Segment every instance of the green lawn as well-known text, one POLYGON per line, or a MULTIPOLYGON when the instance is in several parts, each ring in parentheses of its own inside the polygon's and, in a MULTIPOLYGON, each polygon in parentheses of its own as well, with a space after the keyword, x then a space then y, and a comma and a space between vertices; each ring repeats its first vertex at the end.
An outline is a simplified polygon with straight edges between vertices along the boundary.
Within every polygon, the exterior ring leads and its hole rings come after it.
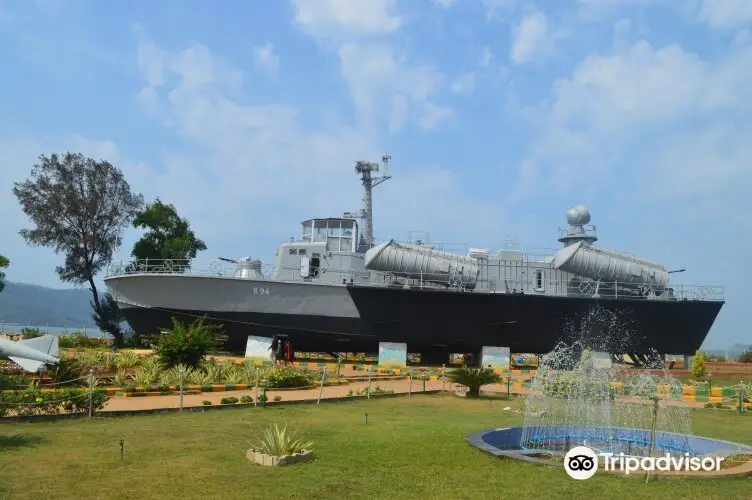
MULTIPOLYGON (((501 408, 522 402, 467 400, 448 395, 417 396, 310 406, 294 406, 116 418, 99 418, 41 423, 0 424, 0 498, 134 498, 344 498, 696 498, 750 498, 752 478, 728 480, 660 480, 644 485, 642 479, 598 475, 586 481, 573 481, 560 469, 495 458, 472 447, 464 440, 468 434, 481 429, 520 424, 523 417, 502 415, 501 408), (248 439, 254 439, 263 426, 276 421, 300 430, 315 443, 316 462, 279 468, 265 468, 251 464, 245 457, 248 439), (125 461, 119 458, 119 439, 125 439, 125 461)), ((752 415, 739 416, 733 411, 693 409, 694 433, 752 444, 752 415)))

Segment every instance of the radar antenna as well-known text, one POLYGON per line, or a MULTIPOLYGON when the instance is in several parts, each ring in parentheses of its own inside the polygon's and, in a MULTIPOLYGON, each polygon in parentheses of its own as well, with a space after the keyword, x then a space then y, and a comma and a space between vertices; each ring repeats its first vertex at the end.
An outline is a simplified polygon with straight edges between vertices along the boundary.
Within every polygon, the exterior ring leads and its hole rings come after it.
POLYGON ((358 218, 362 219, 362 227, 361 240, 366 249, 370 248, 374 245, 373 230, 372 189, 391 178, 388 163, 392 157, 385 153, 382 157, 383 171, 383 175, 377 177, 373 176, 373 172, 378 172, 379 168, 379 163, 363 161, 358 161, 354 164, 356 173, 360 174, 362 183, 364 190, 364 196, 362 200, 362 208, 356 212, 345 212, 344 218, 358 218))

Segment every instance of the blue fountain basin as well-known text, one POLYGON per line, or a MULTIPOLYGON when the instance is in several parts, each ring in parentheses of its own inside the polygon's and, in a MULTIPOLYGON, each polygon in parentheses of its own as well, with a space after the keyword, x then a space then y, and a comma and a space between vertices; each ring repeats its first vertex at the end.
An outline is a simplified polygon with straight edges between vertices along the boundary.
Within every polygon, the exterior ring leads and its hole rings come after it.
MULTIPOLYGON (((579 442, 571 445, 582 444, 582 439, 602 442, 606 432, 616 443, 633 443, 640 446, 646 446, 650 439, 650 431, 639 429, 613 428, 595 428, 568 426, 550 426, 538 433, 533 428, 513 427, 486 430, 467 436, 470 443, 486 452, 499 456, 507 456, 524 460, 544 463, 533 456, 543 453, 557 453, 543 448, 554 443, 579 442), (528 447, 519 445, 524 433, 528 442, 528 447)), ((663 450, 700 456, 708 455, 723 456, 738 453, 752 453, 752 446, 704 437, 664 432, 655 432, 656 451, 663 450)), ((568 450, 559 450, 563 455, 568 450)))

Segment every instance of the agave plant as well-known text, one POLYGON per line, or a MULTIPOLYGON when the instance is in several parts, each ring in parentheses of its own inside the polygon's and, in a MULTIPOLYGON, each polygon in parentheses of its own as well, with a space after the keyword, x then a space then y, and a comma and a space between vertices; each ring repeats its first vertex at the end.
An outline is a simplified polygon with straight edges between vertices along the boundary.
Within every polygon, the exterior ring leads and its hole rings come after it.
POLYGON ((240 368, 233 368, 235 369, 227 370, 224 374, 223 381, 227 384, 236 384, 247 383, 244 371, 240 368))
POLYGON ((157 380, 158 386, 163 387, 168 387, 172 385, 178 386, 177 385, 179 384, 173 384, 169 373, 165 371, 160 373, 157 380))
POLYGON ((118 387, 124 387, 128 385, 128 381, 129 377, 127 371, 120 369, 122 370, 118 370, 113 378, 113 384, 118 387))
MULTIPOLYGON (((180 383, 180 372, 182 368, 183 374, 183 381, 184 385, 190 383, 191 379, 191 375, 193 372, 193 368, 183 365, 178 365, 172 367, 164 372, 162 374, 167 382, 167 385, 178 386, 180 383)), ((160 382, 163 383, 163 382, 160 378, 160 382)))
POLYGON ((260 441, 255 443, 249 442, 253 450, 272 456, 285 456, 312 450, 313 442, 307 442, 295 432, 291 433, 287 431, 287 425, 280 429, 276 422, 273 427, 269 427, 263 431, 262 436, 260 441))
POLYGON ((215 362, 210 362, 205 365, 204 369, 206 374, 206 378, 208 379, 210 384, 221 384, 224 378, 224 374, 226 370, 224 366, 215 362))
POLYGON ((115 364, 117 368, 121 368, 123 369, 130 370, 136 367, 140 364, 141 360, 140 356, 130 351, 124 351, 119 353, 115 359, 115 364))
POLYGON ((255 384, 257 375, 260 371, 253 361, 249 360, 245 360, 243 364, 238 365, 238 371, 241 375, 242 379, 242 383, 255 384))
POLYGON ((136 386, 148 389, 155 383, 158 377, 159 372, 153 368, 151 369, 141 369, 137 372, 133 378, 134 382, 136 386))
POLYGON ((201 385, 209 385, 213 383, 211 376, 203 369, 199 367, 191 372, 187 380, 192 384, 201 385))
POLYGON ((153 355, 149 355, 141 359, 140 368, 150 371, 159 371, 162 367, 159 358, 153 355))

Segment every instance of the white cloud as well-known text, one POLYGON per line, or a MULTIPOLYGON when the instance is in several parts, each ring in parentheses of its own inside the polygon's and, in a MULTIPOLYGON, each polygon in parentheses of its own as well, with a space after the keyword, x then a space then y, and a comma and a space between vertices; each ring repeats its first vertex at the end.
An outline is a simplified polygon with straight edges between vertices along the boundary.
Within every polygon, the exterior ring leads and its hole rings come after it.
POLYGON ((395 12, 395 0, 292 0, 296 11, 296 21, 312 38, 324 42, 325 50, 335 51, 340 58, 342 76, 349 88, 362 126, 379 127, 385 124, 390 133, 398 133, 412 122, 425 131, 434 130, 441 122, 452 114, 452 109, 435 102, 435 97, 445 79, 444 75, 431 64, 411 63, 386 37, 401 28, 404 23, 402 17, 395 12))
POLYGON ((390 124, 390 131, 395 132, 400 130, 413 118, 426 130, 434 129, 440 120, 449 116, 448 110, 434 102, 434 97, 438 92, 445 78, 433 65, 410 65, 388 44, 346 44, 339 51, 343 76, 351 90, 355 104, 362 118, 368 121, 387 120, 390 124))
POLYGON ((475 85, 475 74, 472 72, 467 72, 460 75, 453 80, 450 86, 450 92, 457 94, 465 94, 472 93, 474 89, 475 85))
POLYGON ((257 68, 274 78, 278 77, 279 61, 279 56, 275 53, 274 48, 272 43, 267 41, 267 42, 261 45, 254 46, 253 50, 254 62, 257 68))
MULTIPOLYGON (((728 185, 731 179, 745 177, 749 183, 752 172, 743 159, 747 151, 743 137, 752 136, 752 125, 743 119, 752 107, 752 88, 744 84, 752 75, 752 48, 746 47, 730 52, 719 61, 706 61, 676 45, 656 49, 643 40, 607 56, 589 56, 577 66, 570 77, 556 81, 552 87, 553 100, 543 117, 541 138, 533 149, 531 160, 540 165, 551 188, 566 190, 576 185, 593 184, 616 172, 644 180, 634 190, 643 194, 706 194, 728 185), (711 173, 718 168, 718 175, 711 173)), ((526 175, 524 166, 519 174, 523 179, 526 175)))
POLYGON ((712 27, 722 29, 737 28, 752 22, 752 3, 748 0, 703 0, 698 11, 698 18, 712 27))
POLYGON ((515 63, 520 64, 527 63, 538 57, 544 58, 549 54, 553 47, 553 39, 546 13, 536 10, 524 15, 516 30, 510 53, 510 57, 515 63))
POLYGON ((403 19, 394 12, 395 0, 292 0, 295 11, 295 22, 305 31, 317 39, 335 39, 381 35, 394 32, 403 25, 403 19))
MULTIPOLYGON (((359 126, 342 126, 335 120, 310 120, 294 107, 283 104, 239 104, 249 102, 249 96, 240 94, 237 83, 243 76, 204 46, 194 42, 187 49, 171 52, 163 49, 147 51, 154 59, 142 58, 144 88, 149 89, 151 116, 184 139, 187 152, 167 157, 164 174, 150 176, 149 188, 176 205, 210 247, 221 244, 223 252, 233 255, 254 254, 268 259, 275 248, 256 247, 255 240, 284 239, 297 233, 298 221, 316 214, 335 215, 357 208, 360 202, 357 180, 348 166, 356 160, 378 160, 383 152, 381 134, 372 125, 374 120, 382 120, 395 132, 412 122, 423 130, 432 130, 452 114, 452 110, 433 101, 445 77, 431 65, 410 66, 387 44, 346 44, 340 50, 343 71, 357 107, 364 119, 359 126), (250 243, 236 239, 238 214, 264 217, 264 225, 250 243), (203 85, 195 85, 210 78, 202 72, 216 73, 215 68, 223 68, 211 82, 203 85), (161 85, 151 87, 152 75, 162 72, 161 85), (303 122, 316 124, 314 129, 303 126, 303 122), (333 193, 350 193, 343 197, 333 193)), ((428 197, 444 197, 447 186, 442 184, 429 189, 412 170, 401 167, 400 158, 394 158, 392 167, 401 191, 421 190, 428 197)), ((427 212, 411 222, 427 228, 438 226, 457 209, 446 206, 437 212, 427 212)), ((379 226, 385 231, 402 230, 403 218, 390 213, 378 216, 379 226)), ((404 206, 404 198, 397 198, 387 189, 377 198, 390 206, 404 206)), ((478 203, 459 194, 468 210, 479 208, 478 203)), ((378 233, 385 237, 394 237, 393 233, 378 233)), ((139 44, 153 44, 143 38, 139 44)))

